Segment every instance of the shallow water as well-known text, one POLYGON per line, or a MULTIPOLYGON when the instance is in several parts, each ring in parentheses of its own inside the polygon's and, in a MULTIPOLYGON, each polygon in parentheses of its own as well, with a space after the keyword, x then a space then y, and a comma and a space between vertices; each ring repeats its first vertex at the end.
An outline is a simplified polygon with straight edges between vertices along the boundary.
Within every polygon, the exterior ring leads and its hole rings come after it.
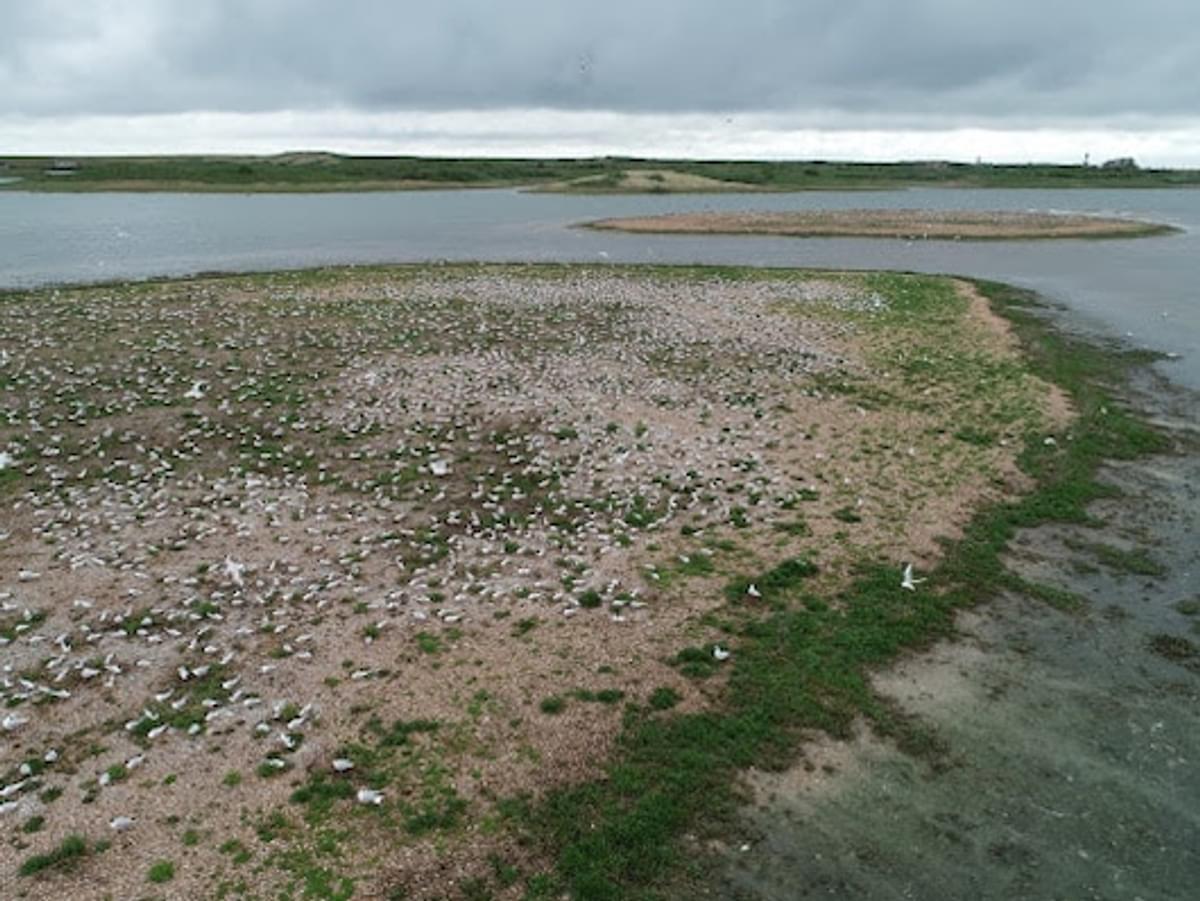
POLYGON ((156 194, 48 194, 0 191, 0 287, 186 274, 214 270, 256 270, 347 263, 447 260, 666 262, 895 269, 957 273, 1007 281, 1038 290, 1087 317, 1097 329, 1182 358, 1164 369, 1178 382, 1200 387, 1200 190, 972 190, 916 189, 907 191, 740 195, 574 196, 499 190, 296 195, 156 194), (610 216, 701 210, 866 208, 906 207, 1073 211, 1142 217, 1179 226, 1184 234, 1135 240, 971 242, 697 236, 636 236, 571 228, 574 223, 610 216))

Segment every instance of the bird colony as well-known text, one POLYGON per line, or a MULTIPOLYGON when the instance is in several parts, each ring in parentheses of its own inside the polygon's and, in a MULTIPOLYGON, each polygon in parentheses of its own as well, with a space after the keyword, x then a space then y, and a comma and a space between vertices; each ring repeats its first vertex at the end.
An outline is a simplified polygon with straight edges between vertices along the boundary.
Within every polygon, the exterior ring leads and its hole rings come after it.
MULTIPOLYGON (((888 300, 852 276, 720 278, 717 274, 569 268, 427 267, 222 278, 15 293, 0 297, 0 829, 0 874, 10 886, 22 861, 77 834, 99 850, 83 869, 22 883, 29 898, 86 879, 121 898, 142 892, 151 861, 175 860, 174 885, 198 897, 222 884, 233 846, 247 860, 239 885, 278 886, 300 878, 281 846, 305 848, 325 816, 356 823, 357 847, 340 846, 348 872, 380 867, 372 843, 389 848, 384 870, 468 874, 489 844, 473 827, 498 799, 594 774, 620 722, 618 699, 641 703, 655 686, 672 685, 688 705, 704 705, 706 688, 682 678, 666 661, 697 635, 696 616, 721 604, 720 582, 679 580, 680 573, 727 573, 820 541, 877 511, 877 542, 925 501, 897 499, 898 473, 856 459, 854 439, 868 425, 885 434, 884 416, 822 393, 822 379, 860 369, 855 324, 887 308, 888 300), (460 848, 462 862, 429 864, 434 848, 460 848), (801 497, 810 524, 788 531, 801 497), (260 840, 274 816, 276 841, 260 840), (557 713, 546 697, 570 699, 557 713)), ((898 466, 912 456, 896 423, 898 466)), ((712 646, 723 666, 737 647, 712 646)))

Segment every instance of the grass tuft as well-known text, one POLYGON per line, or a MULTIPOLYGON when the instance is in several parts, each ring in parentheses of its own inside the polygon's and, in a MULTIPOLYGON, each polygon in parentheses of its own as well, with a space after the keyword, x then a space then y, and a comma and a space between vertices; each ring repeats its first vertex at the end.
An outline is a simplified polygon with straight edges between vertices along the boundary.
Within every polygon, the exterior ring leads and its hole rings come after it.
POLYGON ((20 876, 31 876, 51 870, 68 870, 75 866, 88 852, 86 840, 77 833, 64 838, 57 848, 45 854, 31 856, 22 863, 18 871, 20 876))

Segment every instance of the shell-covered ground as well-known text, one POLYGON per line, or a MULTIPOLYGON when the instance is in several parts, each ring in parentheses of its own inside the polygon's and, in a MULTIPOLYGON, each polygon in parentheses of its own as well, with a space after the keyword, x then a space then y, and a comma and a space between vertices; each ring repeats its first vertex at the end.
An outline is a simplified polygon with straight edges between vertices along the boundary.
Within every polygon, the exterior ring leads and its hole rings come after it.
POLYGON ((1011 338, 965 285, 926 277, 671 269, 433 266, 244 276, 8 293, 0 304, 0 874, 14 897, 504 897, 547 861, 509 834, 505 810, 597 774, 629 704, 666 716, 717 702, 724 644, 709 615, 737 591, 752 605, 759 592, 738 577, 798 557, 817 566, 814 591, 836 588, 864 558, 926 566, 980 500, 1022 488, 1012 457, 1032 428, 1052 437, 1065 412, 1050 387, 1025 374, 1011 338), (711 655, 716 678, 690 679, 685 647, 711 655))

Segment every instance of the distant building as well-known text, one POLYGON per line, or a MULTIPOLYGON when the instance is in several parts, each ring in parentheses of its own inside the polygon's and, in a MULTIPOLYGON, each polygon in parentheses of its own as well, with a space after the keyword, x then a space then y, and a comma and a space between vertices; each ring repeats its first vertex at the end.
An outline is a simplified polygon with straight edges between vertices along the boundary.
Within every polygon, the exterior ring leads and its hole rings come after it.
POLYGON ((1122 157, 1108 160, 1103 163, 1101 168, 1107 170, 1132 171, 1138 170, 1140 168, 1133 157, 1122 157))
POLYGON ((74 175, 79 169, 79 163, 73 160, 63 159, 57 159, 52 162, 48 168, 44 170, 45 174, 55 176, 65 176, 74 175))

